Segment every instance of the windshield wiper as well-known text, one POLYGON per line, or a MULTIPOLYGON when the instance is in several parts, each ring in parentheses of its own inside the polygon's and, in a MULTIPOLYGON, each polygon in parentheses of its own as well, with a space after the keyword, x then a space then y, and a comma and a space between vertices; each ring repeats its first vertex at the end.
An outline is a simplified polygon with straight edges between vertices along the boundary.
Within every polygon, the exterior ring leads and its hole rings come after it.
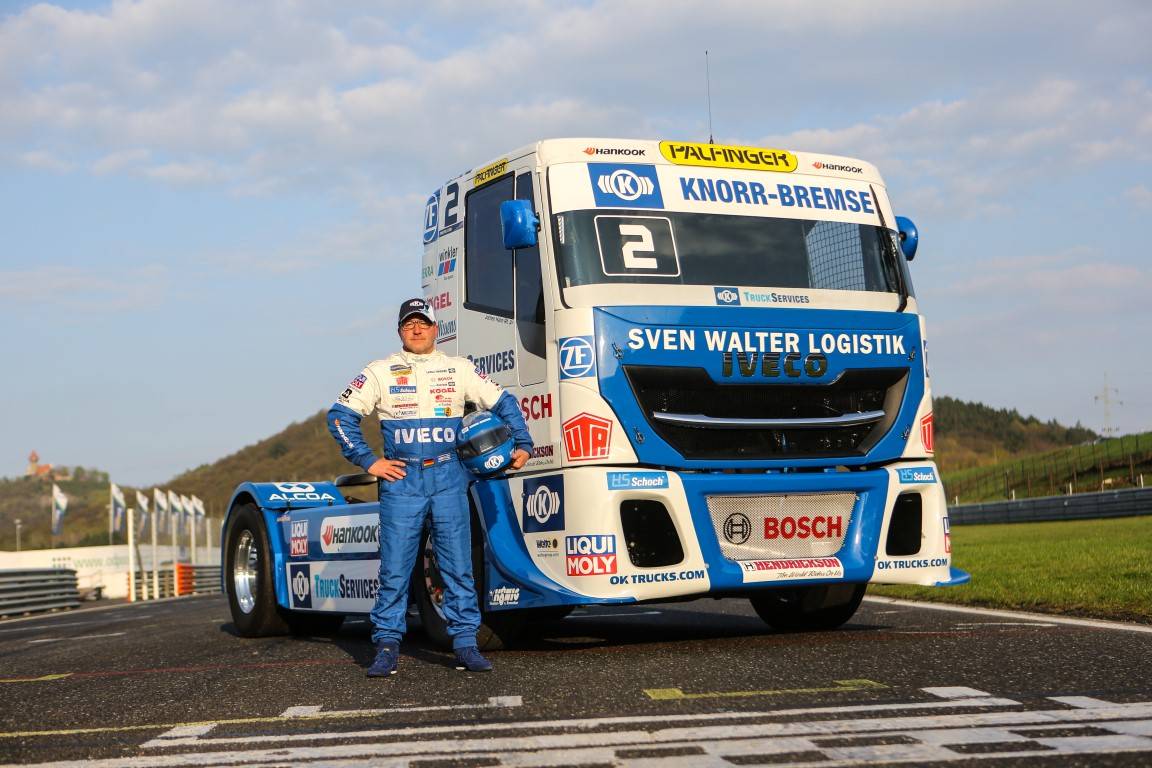
POLYGON ((908 291, 904 279, 903 271, 898 260, 903 257, 895 247, 892 237, 888 229, 881 205, 875 193, 874 187, 870 184, 869 186, 873 201, 876 207, 883 234, 882 240, 884 244, 884 248, 890 258, 890 265, 895 271, 895 276, 900 298, 900 303, 896 312, 904 312, 908 302, 908 291))

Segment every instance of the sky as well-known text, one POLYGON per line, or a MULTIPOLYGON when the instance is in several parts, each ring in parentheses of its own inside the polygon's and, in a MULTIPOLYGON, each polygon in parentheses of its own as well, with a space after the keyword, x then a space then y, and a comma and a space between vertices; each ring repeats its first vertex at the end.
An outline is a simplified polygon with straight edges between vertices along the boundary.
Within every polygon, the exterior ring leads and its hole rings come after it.
POLYGON ((46 463, 101 468, 126 485, 149 485, 236 451, 326 407, 365 362, 393 351, 395 307, 418 294, 423 206, 429 193, 450 177, 536 139, 562 136, 706 140, 710 132, 705 57, 711 81, 711 131, 717 142, 857 156, 879 166, 897 212, 915 220, 922 235, 912 277, 927 322, 934 392, 1119 434, 1152 429, 1152 278, 1146 232, 1152 211, 1152 3, 940 0, 925 2, 611 0, 566 3, 546 0, 315 3, 304 0, 133 0, 39 3, 0 1, 0 445, 0 476, 20 476, 33 448, 46 463))

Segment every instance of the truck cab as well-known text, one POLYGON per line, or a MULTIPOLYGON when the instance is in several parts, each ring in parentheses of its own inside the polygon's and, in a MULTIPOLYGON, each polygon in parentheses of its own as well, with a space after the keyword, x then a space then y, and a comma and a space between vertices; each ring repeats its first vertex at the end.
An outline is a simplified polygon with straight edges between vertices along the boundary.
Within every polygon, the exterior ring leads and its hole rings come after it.
POLYGON ((858 159, 777 149, 651 140, 554 138, 508 153, 447 182, 428 198, 424 215, 422 286, 437 315, 439 348, 470 358, 480 372, 516 393, 536 446, 523 471, 474 484, 471 492, 484 542, 483 607, 489 611, 702 596, 746 595, 766 621, 781 626, 833 626, 852 616, 868 582, 956 585, 969 577, 952 568, 946 504, 933 456, 933 419, 924 322, 908 270, 918 236, 910 221, 896 216, 877 168, 858 159))

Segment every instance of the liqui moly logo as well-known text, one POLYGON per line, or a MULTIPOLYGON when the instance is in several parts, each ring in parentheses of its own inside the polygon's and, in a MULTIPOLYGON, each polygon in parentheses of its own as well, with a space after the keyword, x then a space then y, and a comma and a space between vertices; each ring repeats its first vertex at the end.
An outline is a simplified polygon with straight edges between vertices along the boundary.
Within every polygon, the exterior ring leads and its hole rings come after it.
POLYGON ((563 427, 564 443, 569 460, 576 461, 590 460, 607 457, 610 451, 612 424, 611 420, 589 414, 584 412, 564 422, 563 427))
POLYGON ((584 576, 613 574, 617 572, 615 535, 580 535, 565 537, 566 553, 566 568, 568 576, 584 576))

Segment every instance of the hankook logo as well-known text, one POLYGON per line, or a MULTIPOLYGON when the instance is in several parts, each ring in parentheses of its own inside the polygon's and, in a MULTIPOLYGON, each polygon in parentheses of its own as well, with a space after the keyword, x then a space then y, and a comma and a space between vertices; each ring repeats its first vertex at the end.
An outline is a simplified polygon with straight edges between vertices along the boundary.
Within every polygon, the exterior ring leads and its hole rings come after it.
POLYGON ((585 154, 592 155, 623 156, 642 156, 646 155, 646 149, 630 148, 607 148, 587 147, 584 151, 585 154))

